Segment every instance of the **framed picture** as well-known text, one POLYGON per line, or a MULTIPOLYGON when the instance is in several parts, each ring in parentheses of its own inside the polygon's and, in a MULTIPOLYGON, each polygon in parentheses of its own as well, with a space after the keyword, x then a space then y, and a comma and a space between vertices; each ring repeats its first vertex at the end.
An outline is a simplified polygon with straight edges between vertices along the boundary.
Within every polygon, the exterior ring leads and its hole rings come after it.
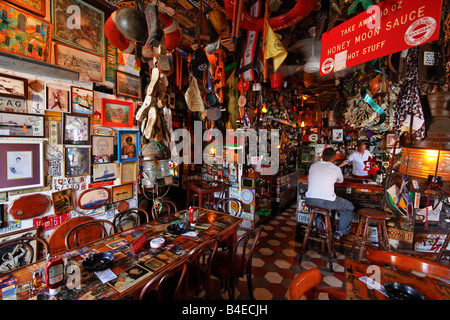
POLYGON ((133 197, 133 183, 128 183, 130 184, 125 184, 117 186, 113 186, 111 189, 111 198, 113 203, 129 199, 133 197))
MULTIPOLYGON (((28 264, 32 261, 37 261, 40 256, 40 247, 39 242, 35 241, 30 241, 29 243, 34 251, 34 256, 32 257, 30 252, 26 248, 25 246, 19 244, 14 246, 10 246, 0 249, 0 273, 4 273, 17 268, 24 266, 28 264)), ((10 240, 19 239, 22 237, 32 236, 36 237, 39 236, 39 231, 38 227, 33 227, 1 235, 0 238, 0 244, 6 241, 10 240)))
POLYGON ((390 134, 386 134, 386 148, 393 148, 394 146, 396 141, 396 137, 394 133, 388 133, 390 134))
POLYGON ((93 164, 110 163, 114 161, 114 136, 107 136, 93 135, 91 139, 93 164))
POLYGON ((103 57, 58 43, 55 43, 55 64, 62 67, 78 72, 80 81, 91 81, 102 82, 103 76, 103 65, 104 61, 103 57))
POLYGON ((136 181, 137 175, 137 162, 123 162, 121 163, 120 164, 120 179, 122 184, 136 181))
POLYGON ((91 151, 91 147, 65 147, 64 150, 65 159, 65 163, 64 167, 65 177, 74 177, 79 176, 90 175, 91 163, 90 164, 91 154, 90 156, 91 151))
POLYGON ((28 111, 27 105, 27 101, 23 99, 19 99, 4 97, 0 96, 0 111, 12 112, 17 113, 27 113, 28 111))
POLYGON ((132 102, 116 100, 108 99, 102 99, 101 110, 101 121, 103 126, 122 127, 133 127, 134 109, 134 103, 132 102))
POLYGON ((87 114, 92 115, 94 107, 94 94, 93 90, 86 89, 77 87, 72 87, 71 92, 71 97, 72 113, 76 113, 87 114))
POLYGON ((80 0, 52 0, 52 20, 54 24, 54 39, 62 42, 74 47, 82 49, 103 56, 104 54, 104 29, 105 19, 104 12, 80 0), (78 8, 80 16, 79 22, 79 26, 74 25, 73 18, 73 11, 68 7, 75 6, 78 8))
POLYGON ((97 182, 104 181, 113 180, 117 178, 117 164, 115 163, 108 163, 104 164, 94 164, 92 170, 92 182, 97 182))
POLYGON ((142 99, 142 78, 116 70, 116 96, 122 96, 140 100, 142 99))
POLYGON ((40 187, 44 186, 43 153, 44 155, 43 141, 13 140, 4 140, 0 142, 0 192, 40 187))
POLYGON ((110 200, 110 190, 104 187, 98 187, 100 188, 95 188, 84 191, 78 198, 77 203, 78 207, 85 210, 94 209, 104 205, 110 200))
POLYGON ((0 112, 0 137, 28 137, 43 138, 45 133, 45 126, 44 115, 30 114, 18 113, 14 113, 0 112))
POLYGON ((0 74, 0 96, 13 98, 20 99, 28 100, 28 80, 24 78, 17 77, 4 74, 0 74))
POLYGON ((69 211, 74 209, 74 207, 72 195, 72 189, 68 189, 59 191, 52 193, 53 206, 55 215, 57 215, 68 212, 69 211))
POLYGON ((90 129, 89 116, 68 114, 63 114, 63 144, 80 145, 89 145, 89 137, 90 129))
POLYGON ((46 97, 47 104, 46 109, 50 111, 70 112, 70 88, 61 86, 51 85, 46 85, 46 97))
MULTIPOLYGON (((0 4, 0 11, 2 23, 2 28, 0 28, 0 50, 38 60, 51 63, 51 49, 53 24, 26 11, 11 5, 2 1, 0 4)), ((40 2, 42 0, 36 0, 40 2)), ((21 0, 20 2, 25 2, 21 0)))
POLYGON ((7 2, 9 2, 17 6, 36 14, 40 16, 45 17, 46 15, 46 0, 7 0, 7 2))
POLYGON ((343 129, 333 129, 332 132, 333 142, 343 142, 343 129))
POLYGON ((122 130, 117 132, 117 146, 118 162, 133 162, 138 160, 140 149, 140 131, 122 130))

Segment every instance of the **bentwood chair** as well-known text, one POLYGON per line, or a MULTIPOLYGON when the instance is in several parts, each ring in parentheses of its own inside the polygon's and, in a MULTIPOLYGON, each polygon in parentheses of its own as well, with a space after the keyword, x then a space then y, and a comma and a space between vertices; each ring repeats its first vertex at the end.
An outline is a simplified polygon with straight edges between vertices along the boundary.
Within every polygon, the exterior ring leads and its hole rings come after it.
POLYGON ((116 233, 124 231, 131 228, 139 226, 141 223, 141 219, 143 216, 146 220, 143 224, 149 222, 149 216, 146 210, 138 208, 131 208, 118 213, 114 218, 112 223, 113 223, 116 233))
POLYGON ((92 241, 92 238, 101 239, 109 236, 115 233, 115 229, 113 224, 109 220, 103 219, 96 219, 84 222, 80 224, 75 226, 69 230, 65 237, 65 245, 67 250, 70 250, 76 247, 78 247, 92 241), (88 237, 89 241, 82 241, 88 237))
POLYGON ((288 291, 288 300, 300 300, 304 295, 306 300, 314 300, 314 295, 313 288, 321 283, 323 278, 318 268, 313 268, 296 275, 290 284, 288 291))
POLYGON ((217 206, 217 202, 226 197, 227 193, 227 186, 228 186, 225 182, 219 181, 211 181, 208 185, 207 189, 209 190, 206 195, 206 200, 203 201, 204 207, 208 208, 206 209, 216 210, 217 206), (213 191, 216 190, 219 189, 219 191, 213 191), (216 197, 216 193, 218 194, 216 197))
MULTIPOLYGON (((45 251, 45 257, 49 252, 49 246, 47 242, 43 239, 39 237, 31 236, 27 236, 25 237, 21 237, 14 239, 8 240, 0 243, 0 252, 2 252, 2 256, 3 264, 2 262, 0 273, 5 272, 33 263, 35 258, 39 259, 38 253, 29 242, 36 241, 36 244, 41 243, 45 251), (25 258, 22 259, 17 259, 18 256, 25 258), (28 251, 28 261, 26 259, 28 251)), ((38 248, 36 245, 36 249, 38 248)))
POLYGON ((151 212, 153 220, 157 220, 159 217, 159 215, 160 213, 165 211, 165 207, 167 211, 167 215, 170 216, 178 211, 177 208, 177 207, 174 202, 167 200, 163 200, 158 202, 161 203, 161 208, 155 208, 155 206, 153 204, 152 207, 151 212))
POLYGON ((237 217, 241 217, 243 210, 243 204, 240 199, 234 198, 222 198, 224 199, 220 199, 217 203, 217 211, 226 213, 231 214, 237 217), (231 208, 232 210, 229 209, 231 208))

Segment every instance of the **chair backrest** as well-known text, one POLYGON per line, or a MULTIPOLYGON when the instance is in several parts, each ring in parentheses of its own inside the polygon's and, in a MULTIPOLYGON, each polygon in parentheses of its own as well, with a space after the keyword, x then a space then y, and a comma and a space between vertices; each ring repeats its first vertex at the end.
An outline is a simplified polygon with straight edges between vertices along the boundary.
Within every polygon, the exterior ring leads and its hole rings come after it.
POLYGON ((161 203, 162 206, 160 210, 158 210, 153 204, 151 210, 153 220, 155 220, 159 218, 159 213, 163 211, 166 206, 167 210, 167 215, 169 216, 177 212, 178 211, 177 207, 174 202, 167 200, 163 200, 158 202, 161 203))
POLYGON ((292 280, 288 289, 288 300, 300 300, 303 295, 306 299, 309 300, 314 298, 312 291, 313 288, 318 285, 322 282, 322 276, 318 268, 312 268, 301 273, 294 277, 294 279, 292 280))
POLYGON ((225 197, 226 193, 226 188, 227 184, 225 182, 221 181, 210 181, 207 187, 210 191, 208 191, 207 196, 208 209, 212 209, 211 210, 215 209, 215 205, 216 199, 222 199, 225 197), (220 191, 215 191, 215 192, 211 189, 216 189, 220 187, 220 191), (220 192, 219 193, 218 197, 214 197, 216 192, 220 192))
POLYGON ((112 223, 113 223, 115 229, 115 233, 124 231, 122 223, 125 221, 131 221, 133 227, 139 226, 141 223, 141 216, 144 216, 146 219, 145 223, 149 222, 149 216, 146 210, 138 208, 132 208, 128 209, 118 213, 114 218, 112 223))
POLYGON ((234 216, 239 217, 241 217, 243 210, 243 204, 240 199, 234 198, 223 198, 218 201, 217 206, 217 211, 224 212, 229 214, 233 214, 229 208, 231 205, 232 207, 234 203, 237 207, 234 216))
POLYGON ((241 274, 245 272, 250 272, 252 267, 252 259, 255 247, 259 241, 259 239, 263 226, 261 225, 248 231, 241 236, 236 242, 235 246, 232 253, 232 265, 234 265, 234 268, 232 268, 232 274, 236 271, 241 274), (239 253, 243 255, 241 260, 236 259, 236 255, 239 253), (236 266, 235 264, 239 261, 241 261, 241 266, 236 266), (239 249, 243 252, 238 252, 239 249))
POLYGON ((439 263, 410 256, 403 254, 370 248, 366 248, 366 258, 371 262, 378 265, 382 266, 386 265, 395 267, 398 271, 408 272, 412 270, 416 271, 429 275, 445 279, 450 279, 450 267, 444 265, 439 263))
POLYGON ((115 233, 115 229, 113 224, 109 220, 103 219, 95 219, 91 221, 87 221, 75 226, 69 230, 65 237, 65 241, 66 249, 69 250, 87 243, 80 243, 80 238, 83 239, 83 233, 88 235, 91 243, 93 234, 97 239, 101 239, 115 233), (108 232, 106 225, 110 226, 110 231, 108 232))
POLYGON ((0 273, 15 269, 34 262, 35 252, 34 247, 29 243, 32 241, 36 241, 43 245, 45 252, 45 257, 49 252, 49 246, 47 242, 43 239, 39 237, 29 236, 24 237, 20 237, 15 239, 8 240, 0 243, 0 253, 4 249, 10 247, 14 247, 13 249, 14 253, 9 252, 4 252, 2 258, 4 262, 0 271, 0 273), (15 252, 19 251, 20 249, 23 257, 27 250, 29 252, 30 260, 25 262, 21 265, 14 254, 15 252), (4 270, 8 268, 10 270, 4 270))

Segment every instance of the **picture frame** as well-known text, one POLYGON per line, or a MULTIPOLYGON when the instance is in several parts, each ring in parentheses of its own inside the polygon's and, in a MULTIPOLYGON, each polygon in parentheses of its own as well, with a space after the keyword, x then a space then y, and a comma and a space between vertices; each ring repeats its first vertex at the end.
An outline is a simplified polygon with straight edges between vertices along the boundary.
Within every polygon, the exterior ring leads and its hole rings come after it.
POLYGON ((64 171, 65 177, 69 177, 86 176, 91 174, 91 147, 64 147, 64 171))
POLYGON ((88 81, 103 82, 103 74, 104 58, 101 56, 93 54, 89 52, 74 48, 61 43, 55 43, 55 64, 62 67, 72 70, 79 73, 79 81, 88 81))
POLYGON ((6 0, 6 1, 11 3, 16 6, 31 12, 38 15, 42 17, 45 17, 47 12, 46 7, 46 0, 6 0))
POLYGON ((101 126, 120 127, 133 127, 134 109, 134 102, 109 99, 102 98, 101 103, 101 126))
POLYGON ((133 198, 133 183, 127 183, 129 184, 124 184, 116 186, 111 187, 111 202, 113 203, 133 198))
POLYGON ((107 163, 103 164, 94 164, 92 167, 92 182, 99 182, 104 181, 115 180, 117 177, 117 164, 115 163, 107 163))
POLYGON ((53 25, 52 23, 21 8, 9 4, 5 2, 0 2, 0 12, 2 15, 2 23, 4 27, 0 29, 0 50, 11 53, 46 62, 51 63, 51 51, 53 25))
POLYGON ((124 162, 133 162, 137 161, 139 156, 140 150, 140 130, 121 130, 117 132, 117 147, 118 161, 119 163, 124 162))
POLYGON ((54 24, 54 29, 53 38, 76 48, 82 49, 101 56, 104 56, 105 45, 104 34, 105 15, 104 12, 81 0, 52 0, 51 12, 52 20, 54 24), (80 26, 77 28, 70 25, 69 20, 73 13, 69 8, 71 6, 77 6, 79 10, 80 16, 85 18, 80 19, 80 26))
POLYGON ((67 87, 55 85, 46 85, 46 110, 53 111, 62 112, 66 112, 66 113, 70 112, 70 104, 71 88, 67 87))
POLYGON ((110 199, 110 189, 103 187, 94 188, 86 190, 78 197, 77 202, 77 206, 82 209, 87 210, 98 208, 106 204, 110 199))
POLYGON ((55 215, 59 215, 67 212, 74 209, 74 204, 73 200, 72 189, 66 189, 61 191, 53 192, 52 195, 54 213, 55 215))
POLYGON ((143 99, 142 98, 142 78, 123 72, 119 70, 116 70, 116 96, 121 96, 139 100, 143 99))
POLYGON ((333 142, 343 142, 343 129, 332 129, 332 136, 333 142))
POLYGON ((0 192, 34 188, 40 187, 44 187, 44 145, 43 141, 11 139, 12 140, 0 140, 0 192))
POLYGON ((44 115, 21 113, 4 112, 0 112, 0 137, 21 137, 44 138, 45 134, 45 119, 44 115))
POLYGON ((92 151, 92 163, 95 164, 109 163, 114 162, 114 136, 110 136, 92 135, 91 139, 92 151))
MULTIPOLYGON (((31 257, 30 253, 26 248, 23 250, 21 245, 9 246, 0 250, 0 273, 8 272, 11 270, 24 266, 28 264, 32 261, 37 261, 40 257, 40 244, 36 241, 28 241, 34 251, 34 255, 35 256, 31 257)), ((37 238, 39 235, 39 227, 32 227, 0 235, 0 244, 6 241, 11 240, 18 239, 22 237, 32 236, 37 238)))
POLYGON ((88 115, 70 114, 64 113, 62 121, 63 123, 63 144, 78 145, 89 145, 90 141, 90 119, 88 115))
POLYGON ((0 111, 8 112, 21 113, 27 113, 28 111, 27 100, 22 99, 18 99, 0 96, 0 111))
POLYGON ((13 76, 6 74, 0 74, 0 96, 12 98, 28 100, 28 80, 24 78, 13 76))
POLYGON ((393 148, 396 142, 396 140, 395 133, 389 133, 387 134, 386 135, 386 148, 393 148))
POLYGON ((94 106, 94 92, 93 90, 77 87, 71 87, 71 101, 72 113, 86 114, 91 115, 93 114, 94 106))
POLYGON ((123 162, 121 163, 120 164, 120 180, 122 184, 136 181, 137 177, 137 162, 123 162))

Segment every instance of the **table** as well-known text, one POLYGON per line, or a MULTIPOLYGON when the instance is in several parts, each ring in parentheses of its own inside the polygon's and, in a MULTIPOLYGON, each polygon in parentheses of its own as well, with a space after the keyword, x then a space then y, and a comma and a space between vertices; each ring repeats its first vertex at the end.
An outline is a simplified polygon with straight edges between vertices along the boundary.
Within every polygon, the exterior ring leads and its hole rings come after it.
MULTIPOLYGON (((195 237, 175 236, 170 234, 165 230, 170 223, 180 222, 184 217, 185 210, 180 211, 173 215, 164 217, 125 231, 60 254, 61 257, 72 256, 73 262, 80 267, 81 290, 69 289, 64 284, 59 293, 53 296, 49 296, 45 285, 40 292, 34 293, 24 291, 16 294, 18 300, 26 300, 30 299, 45 300, 51 299, 60 300, 90 300, 101 299, 114 300, 128 298, 138 298, 141 290, 150 279, 166 269, 183 262, 191 250, 213 238, 221 237, 229 239, 231 245, 235 244, 237 236, 237 229, 242 219, 228 214, 201 208, 195 230, 199 234, 195 237), (103 284, 93 272, 86 271, 81 265, 82 260, 90 254, 105 251, 114 252, 114 260, 109 269, 119 277, 103 284), (129 245, 141 232, 146 236, 148 241, 144 247, 134 255, 129 245), (156 249, 150 248, 149 241, 157 237, 162 237, 166 240, 163 247, 156 249)), ((15 286, 31 281, 33 271, 42 267, 45 263, 44 259, 34 263, 14 270, 8 274, 2 274, 2 277, 10 275, 17 280, 15 286)), ((3 300, 2 289, 0 289, 0 295, 3 300)))
POLYGON ((375 281, 374 273, 374 269, 379 268, 380 272, 380 283, 383 284, 387 282, 398 282, 412 287, 424 295, 425 299, 430 300, 450 300, 450 284, 444 282, 435 278, 428 277, 424 277, 387 268, 373 265, 368 262, 362 262, 349 258, 345 258, 345 278, 344 285, 346 300, 390 300, 385 295, 374 289, 369 289, 366 283, 358 279, 363 276, 372 277, 375 281))
POLYGON ((190 195, 191 192, 198 194, 199 201, 198 202, 198 207, 202 207, 203 195, 204 194, 212 193, 219 192, 223 191, 224 186, 220 185, 212 187, 209 187, 209 182, 208 182, 204 180, 191 180, 186 182, 187 194, 187 207, 189 207, 190 195))

